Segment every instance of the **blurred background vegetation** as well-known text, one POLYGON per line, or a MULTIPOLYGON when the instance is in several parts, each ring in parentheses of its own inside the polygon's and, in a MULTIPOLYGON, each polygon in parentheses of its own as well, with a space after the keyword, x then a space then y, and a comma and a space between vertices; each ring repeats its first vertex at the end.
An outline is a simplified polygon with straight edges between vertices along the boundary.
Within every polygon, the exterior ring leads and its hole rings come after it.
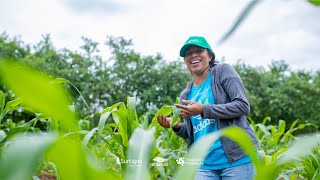
MULTIPOLYGON (((37 68, 46 73, 69 80, 79 89, 91 108, 86 108, 75 88, 69 88, 75 100, 75 106, 80 115, 84 117, 101 110, 118 102, 125 102, 128 96, 137 97, 137 110, 139 115, 157 109, 165 105, 172 105, 191 77, 182 60, 166 60, 159 54, 145 56, 134 50, 132 40, 121 37, 107 37, 104 44, 111 49, 111 57, 107 58, 102 57, 103 52, 99 51, 99 44, 86 37, 82 37, 83 43, 80 51, 72 51, 68 49, 56 49, 52 43, 49 35, 44 35, 38 44, 26 44, 20 39, 16 37, 9 37, 5 32, 0 35, 0 58, 9 58, 37 68)), ((255 67, 243 63, 240 59, 234 67, 244 81, 251 107, 250 117, 260 123, 266 116, 271 118, 270 124, 278 124, 278 120, 284 120, 289 124, 296 120, 302 123, 313 123, 319 125, 320 115, 320 103, 319 99, 320 89, 320 70, 314 71, 307 71, 303 69, 291 70, 289 65, 281 59, 272 61, 268 68, 260 67, 255 67)), ((33 115, 21 110, 11 112, 5 117, 14 121, 26 120, 31 120, 33 115)), ((18 98, 1 84, 0 89, 5 92, 8 101, 18 98)), ((308 131, 307 127, 304 131, 308 131)))

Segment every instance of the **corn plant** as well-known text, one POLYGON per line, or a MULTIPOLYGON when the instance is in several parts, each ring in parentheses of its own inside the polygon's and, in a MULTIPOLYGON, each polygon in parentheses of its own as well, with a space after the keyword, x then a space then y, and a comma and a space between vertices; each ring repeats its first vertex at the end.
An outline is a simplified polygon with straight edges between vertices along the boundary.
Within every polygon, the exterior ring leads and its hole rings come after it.
POLYGON ((266 153, 265 157, 265 161, 267 164, 272 163, 274 163, 279 156, 287 150, 288 146, 295 138, 294 134, 293 133, 298 130, 304 129, 304 128, 309 126, 317 128, 317 126, 316 125, 311 123, 301 124, 298 125, 298 120, 294 121, 288 129, 286 129, 286 122, 283 120, 279 120, 278 125, 279 126, 273 125, 267 125, 267 122, 271 122, 269 117, 264 118, 262 122, 263 123, 257 123, 257 124, 249 117, 248 119, 252 128, 257 136, 262 148, 265 152, 266 153))
POLYGON ((49 76, 35 70, 12 61, 4 60, 0 60, 0 77, 7 87, 13 90, 16 95, 21 98, 23 104, 27 107, 43 114, 52 119, 53 128, 51 132, 45 133, 40 132, 25 135, 23 134, 7 138, 3 149, 1 153, 0 170, 0 179, 28 179, 34 174, 43 160, 54 163, 57 168, 58 178, 69 179, 113 179, 118 176, 110 172, 99 169, 98 162, 89 157, 79 141, 69 134, 79 131, 76 121, 78 116, 69 107, 72 103, 71 98, 66 90, 62 86, 54 85, 50 83, 53 79, 49 76))

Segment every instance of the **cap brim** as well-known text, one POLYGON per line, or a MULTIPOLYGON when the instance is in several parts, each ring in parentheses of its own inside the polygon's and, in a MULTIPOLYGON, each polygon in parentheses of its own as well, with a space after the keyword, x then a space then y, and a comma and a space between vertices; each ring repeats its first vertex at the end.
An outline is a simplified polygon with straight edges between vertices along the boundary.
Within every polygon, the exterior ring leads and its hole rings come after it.
POLYGON ((193 44, 186 44, 188 45, 184 45, 180 50, 180 55, 181 57, 185 57, 185 53, 189 47, 195 45, 193 44))

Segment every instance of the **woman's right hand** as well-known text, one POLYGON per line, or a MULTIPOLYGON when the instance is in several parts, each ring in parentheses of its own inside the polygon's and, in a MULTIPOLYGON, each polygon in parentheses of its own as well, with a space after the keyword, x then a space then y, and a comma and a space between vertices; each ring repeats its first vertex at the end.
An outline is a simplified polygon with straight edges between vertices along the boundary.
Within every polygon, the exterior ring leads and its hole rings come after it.
POLYGON ((171 118, 167 118, 166 116, 162 115, 158 115, 157 120, 160 125, 165 128, 169 128, 171 124, 172 120, 171 118))
MULTIPOLYGON (((171 118, 167 118, 166 116, 162 115, 158 115, 157 120, 160 125, 165 128, 170 128, 170 127, 172 120, 171 118)), ((181 124, 178 122, 176 122, 173 126, 173 130, 175 131, 179 131, 181 128, 181 124)))

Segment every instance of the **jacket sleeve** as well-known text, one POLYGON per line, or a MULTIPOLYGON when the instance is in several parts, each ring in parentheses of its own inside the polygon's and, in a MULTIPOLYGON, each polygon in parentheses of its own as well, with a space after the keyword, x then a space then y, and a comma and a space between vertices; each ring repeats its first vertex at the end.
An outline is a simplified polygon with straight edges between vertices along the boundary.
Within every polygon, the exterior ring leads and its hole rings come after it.
POLYGON ((203 105, 203 118, 207 118, 230 119, 241 116, 249 114, 250 110, 250 106, 248 100, 242 81, 240 77, 237 73, 231 66, 227 64, 223 64, 220 71, 215 78, 220 78, 220 80, 216 80, 220 83, 226 94, 226 97, 229 97, 230 101, 224 104, 211 104, 203 105))
POLYGON ((179 131, 176 131, 172 128, 173 131, 179 136, 185 139, 188 139, 189 137, 187 131, 187 129, 186 124, 182 123, 180 123, 181 125, 181 127, 179 131))

